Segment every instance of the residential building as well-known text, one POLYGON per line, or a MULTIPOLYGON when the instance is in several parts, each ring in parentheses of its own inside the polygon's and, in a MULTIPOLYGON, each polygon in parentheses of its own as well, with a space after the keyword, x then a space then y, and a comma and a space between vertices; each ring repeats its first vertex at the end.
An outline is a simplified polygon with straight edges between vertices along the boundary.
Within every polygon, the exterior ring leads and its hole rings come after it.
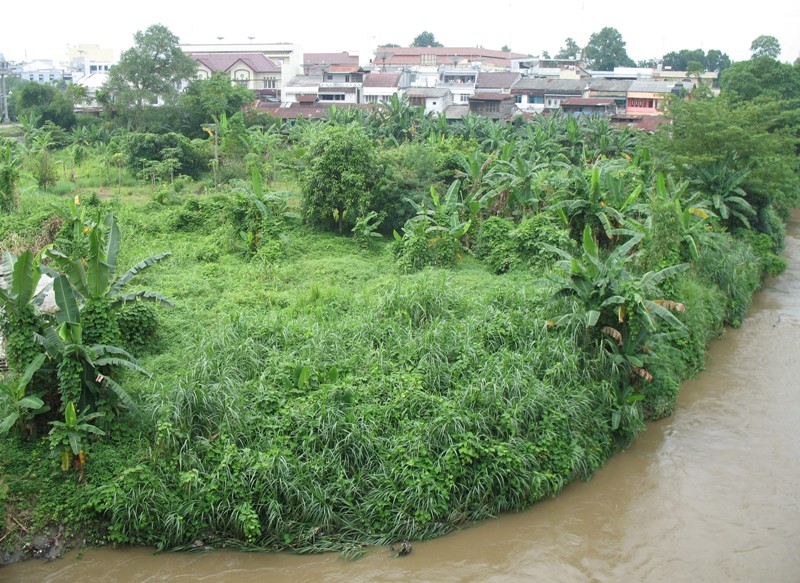
POLYGON ((560 101, 560 108, 564 113, 572 115, 600 115, 609 116, 617 113, 617 105, 615 100, 610 98, 597 98, 570 97, 560 101))
POLYGON ((540 113, 546 110, 558 109, 562 100, 567 98, 582 97, 588 83, 585 79, 534 78, 524 77, 513 85, 510 92, 515 98, 517 107, 525 113, 540 113))
POLYGON ((47 84, 72 83, 72 72, 68 68, 54 65, 52 60, 38 60, 20 65, 16 65, 13 69, 14 73, 24 80, 47 84))
MULTIPOLYGON (((263 70, 257 73, 257 70, 268 66, 264 60, 255 61, 251 56, 251 62, 241 66, 231 71, 232 80, 252 84, 250 88, 259 93, 262 99, 270 101, 275 100, 280 101, 283 87, 286 80, 302 74, 303 70, 303 51, 299 45, 288 43, 252 43, 243 43, 190 44, 180 45, 181 50, 191 57, 195 55, 204 55, 208 58, 212 55, 228 55, 233 57, 234 61, 244 55, 260 55, 265 58, 278 69, 274 72, 263 70)), ((212 67, 206 66, 205 70, 207 74, 212 72, 212 67)))
POLYGON ((372 104, 389 101, 394 94, 399 96, 401 88, 401 82, 404 76, 403 74, 377 73, 368 73, 364 78, 363 87, 363 103, 372 104))
POLYGON ((222 73, 232 81, 255 92, 262 101, 278 101, 280 96, 281 67, 262 53, 254 52, 231 53, 189 53, 188 56, 198 63, 196 79, 208 79, 215 74, 222 73))
POLYGON ((514 96, 509 93, 504 93, 494 92, 492 93, 477 93, 469 98, 469 109, 470 113, 497 120, 507 120, 519 113, 514 96))
POLYGON ((627 114, 653 115, 654 116, 662 114, 663 106, 666 96, 671 94, 676 84, 674 82, 653 80, 636 80, 631 83, 627 94, 626 111, 627 114))
POLYGON ((67 61, 73 73, 74 80, 97 73, 108 73, 111 67, 117 62, 114 50, 101 47, 95 44, 79 44, 75 46, 68 46, 67 51, 67 61))
POLYGON ((453 104, 453 94, 448 88, 408 87, 404 92, 408 100, 410 105, 415 107, 424 106, 425 113, 431 113, 435 115, 442 115, 448 107, 453 104))

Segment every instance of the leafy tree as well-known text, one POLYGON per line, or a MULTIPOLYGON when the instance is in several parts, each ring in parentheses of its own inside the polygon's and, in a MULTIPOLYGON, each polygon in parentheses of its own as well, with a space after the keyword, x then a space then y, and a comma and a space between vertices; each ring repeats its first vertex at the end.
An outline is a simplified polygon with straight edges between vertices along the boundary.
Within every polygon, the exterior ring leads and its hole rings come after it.
POLYGON ((144 32, 139 31, 134 35, 135 45, 121 54, 118 64, 111 68, 108 80, 103 87, 112 94, 118 114, 122 114, 126 110, 131 109, 133 126, 138 128, 145 106, 157 104, 160 99, 168 103, 176 97, 180 83, 194 77, 197 67, 196 63, 181 51, 178 45, 179 39, 164 25, 157 24, 149 27, 144 32))
POLYGON ((741 61, 733 64, 721 75, 720 86, 726 96, 735 101, 746 101, 755 99, 759 97, 765 97, 778 100, 795 100, 800 99, 800 68, 780 62, 769 56, 753 57, 750 61, 741 61))
POLYGON ((435 40, 434 34, 428 31, 424 31, 415 38, 410 47, 442 47, 443 45, 435 40))
POLYGON ((501 51, 504 52, 512 52, 511 48, 507 45, 503 45, 503 47, 501 47, 501 51))
POLYGON ((767 56, 777 60, 781 52, 781 47, 778 39, 773 36, 767 35, 762 35, 753 40, 750 49, 752 53, 752 58, 767 56))
POLYGON ((720 72, 731 66, 731 59, 727 54, 715 49, 711 49, 706 53, 705 66, 707 71, 716 71, 720 72))
POLYGON ((629 57, 625 48, 626 44, 618 30, 612 27, 606 27, 598 32, 592 34, 585 48, 585 55, 589 62, 590 67, 597 70, 612 70, 616 67, 620 66, 629 67, 635 66, 634 61, 629 57))
POLYGON ((209 153, 204 150, 205 144, 197 140, 190 140, 184 136, 173 132, 164 134, 144 133, 129 133, 115 139, 115 144, 119 149, 126 164, 132 172, 141 175, 146 174, 148 163, 160 163, 170 158, 176 159, 179 165, 173 169, 185 175, 195 178, 208 168, 209 153))
POLYGON ((368 212, 372 192, 381 177, 376 147, 362 126, 352 124, 344 126, 331 125, 323 127, 311 135, 305 157, 306 165, 299 179, 303 195, 302 208, 304 217, 311 222, 337 226, 339 233, 343 233, 345 224, 352 227, 357 219, 368 212))
POLYGON ((580 47, 577 44, 571 37, 565 39, 564 45, 555 56, 556 59, 572 59, 579 55, 581 51, 580 47))
POLYGON ((69 130, 76 121, 72 102, 66 94, 52 85, 33 82, 26 82, 16 89, 14 94, 15 112, 18 118, 22 116, 37 119, 36 125, 40 127, 48 122, 69 130))
POLYGON ((193 81, 179 97, 179 106, 183 114, 183 134, 193 138, 204 136, 202 127, 209 124, 225 115, 231 117, 241 110, 243 106, 252 103, 255 98, 254 92, 236 83, 231 83, 230 79, 222 73, 215 73, 210 79, 193 81))
POLYGON ((747 195, 747 202, 754 208, 757 219, 750 219, 751 224, 759 231, 766 227, 761 218, 771 206, 785 217, 800 197, 800 182, 798 178, 795 140, 785 132, 774 130, 781 125, 783 113, 781 102, 731 102, 723 98, 707 100, 674 100, 669 104, 668 115, 673 123, 656 133, 657 151, 668 157, 682 175, 689 178, 697 167, 730 159, 727 170, 732 173, 749 170, 745 179, 739 185, 747 195))
POLYGON ((702 48, 693 50, 684 49, 679 51, 674 51, 667 53, 663 56, 663 66, 678 71, 686 71, 688 67, 688 63, 692 61, 699 62, 704 69, 705 67, 706 55, 702 48))

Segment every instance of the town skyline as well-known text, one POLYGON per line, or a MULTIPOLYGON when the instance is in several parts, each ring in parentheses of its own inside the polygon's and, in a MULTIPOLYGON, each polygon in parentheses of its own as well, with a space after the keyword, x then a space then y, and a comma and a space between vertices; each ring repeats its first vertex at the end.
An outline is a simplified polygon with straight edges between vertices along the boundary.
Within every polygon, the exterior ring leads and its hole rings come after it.
MULTIPOLYGON (((605 27, 617 28, 626 44, 627 53, 634 61, 656 59, 669 52, 685 49, 721 50, 734 61, 749 59, 751 41, 761 35, 775 36, 782 46, 780 60, 792 62, 800 56, 800 39, 795 26, 800 20, 800 4, 779 0, 764 0, 757 8, 721 9, 683 0, 674 0, 667 9, 610 13, 604 4, 589 0, 564 0, 556 6, 537 6, 517 0, 504 0, 491 12, 455 9, 449 4, 433 5, 415 0, 395 4, 395 8, 358 1, 344 5, 316 2, 303 4, 305 19, 300 19, 286 6, 252 9, 253 16, 244 19, 241 12, 220 14, 187 13, 186 7, 144 0, 132 8, 115 9, 116 14, 107 16, 108 4, 88 0, 79 12, 69 12, 30 26, 8 27, 0 38, 0 51, 9 61, 65 60, 68 46, 94 44, 115 50, 116 57, 134 44, 133 34, 154 24, 163 24, 179 37, 181 44, 230 43, 293 43, 306 52, 362 52, 390 43, 407 46, 424 30, 433 33, 437 41, 448 47, 481 47, 498 50, 505 46, 518 53, 540 55, 545 51, 556 54, 568 36, 584 47, 591 35, 605 27)), ((5 10, 10 22, 29 22, 25 6, 14 4, 5 10)))

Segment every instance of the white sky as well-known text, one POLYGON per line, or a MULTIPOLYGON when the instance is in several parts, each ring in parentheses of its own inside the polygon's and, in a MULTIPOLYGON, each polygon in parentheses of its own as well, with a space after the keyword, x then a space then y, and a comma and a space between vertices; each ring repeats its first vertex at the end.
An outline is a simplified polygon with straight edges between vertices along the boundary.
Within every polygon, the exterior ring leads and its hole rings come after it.
POLYGON ((781 60, 791 62, 800 56, 800 2, 793 0, 732 1, 690 0, 650 1, 651 8, 642 8, 646 3, 616 3, 605 0, 559 0, 547 3, 530 0, 499 0, 495 3, 469 0, 459 3, 431 0, 355 0, 340 2, 315 0, 243 2, 184 2, 144 0, 122 3, 88 0, 72 4, 47 0, 31 4, 18 1, 5 2, 0 14, 0 51, 8 60, 65 59, 67 45, 94 44, 120 52, 132 46, 134 33, 153 24, 163 24, 179 37, 181 43, 212 43, 224 36, 223 43, 246 43, 251 35, 256 43, 289 42, 301 45, 306 52, 333 52, 372 49, 379 44, 394 43, 407 47, 420 32, 431 31, 444 46, 498 49, 507 44, 514 52, 537 55, 546 50, 554 55, 570 36, 583 46, 591 34, 607 26, 617 28, 626 42, 628 54, 634 60, 655 58, 675 49, 718 49, 728 54, 733 61, 748 59, 751 41, 762 34, 776 37, 782 46, 781 60))

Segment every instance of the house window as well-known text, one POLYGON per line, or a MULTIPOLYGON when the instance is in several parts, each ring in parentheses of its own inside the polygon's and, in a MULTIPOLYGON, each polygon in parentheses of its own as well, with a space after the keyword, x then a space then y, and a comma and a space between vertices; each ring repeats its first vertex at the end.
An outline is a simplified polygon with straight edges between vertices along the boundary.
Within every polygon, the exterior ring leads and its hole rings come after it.
POLYGON ((459 97, 459 101, 463 103, 468 103, 469 99, 469 95, 467 94, 460 94, 459 97))
POLYGON ((319 101, 344 101, 345 97, 344 94, 319 94, 319 101))
POLYGON ((274 89, 275 87, 275 79, 271 78, 266 78, 268 79, 263 79, 263 88, 268 89, 274 89))
POLYGON ((521 95, 516 95, 515 98, 515 103, 519 104, 523 103, 523 96, 521 95))
POLYGON ((332 81, 333 79, 333 75, 331 74, 326 74, 325 77, 326 81, 332 81))
POLYGON ((424 106, 425 104, 425 98, 423 97, 413 97, 413 96, 409 98, 409 104, 414 107, 424 106))
POLYGON ((500 106, 499 102, 489 102, 486 107, 486 111, 491 113, 494 112, 499 112, 500 110, 500 106))

